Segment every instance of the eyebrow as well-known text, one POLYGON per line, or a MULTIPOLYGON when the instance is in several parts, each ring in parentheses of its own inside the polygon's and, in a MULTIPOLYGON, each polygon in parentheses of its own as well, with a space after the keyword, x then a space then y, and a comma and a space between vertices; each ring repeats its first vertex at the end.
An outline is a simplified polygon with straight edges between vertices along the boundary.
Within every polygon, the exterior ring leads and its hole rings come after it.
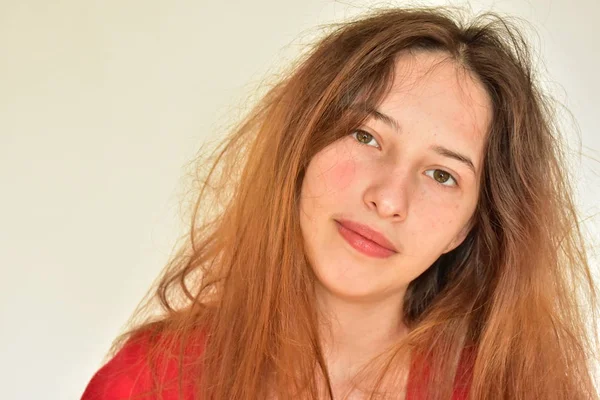
POLYGON ((394 130, 400 134, 401 130, 399 123, 393 118, 375 109, 367 109, 367 112, 376 119, 384 123, 390 127, 394 130))
POLYGON ((476 170, 473 163, 470 158, 462 154, 442 146, 437 145, 433 145, 429 148, 442 156, 454 159, 462 163, 468 167, 474 174, 477 174, 476 170))
MULTIPOLYGON (((477 174, 474 164, 471 159, 471 158, 454 150, 452 150, 440 145, 433 145, 428 148, 434 151, 440 155, 449 158, 459 161, 465 165, 475 174, 477 174)), ((358 108, 374 118, 384 123, 400 134, 401 131, 400 124, 393 118, 375 109, 362 104, 358 108)))

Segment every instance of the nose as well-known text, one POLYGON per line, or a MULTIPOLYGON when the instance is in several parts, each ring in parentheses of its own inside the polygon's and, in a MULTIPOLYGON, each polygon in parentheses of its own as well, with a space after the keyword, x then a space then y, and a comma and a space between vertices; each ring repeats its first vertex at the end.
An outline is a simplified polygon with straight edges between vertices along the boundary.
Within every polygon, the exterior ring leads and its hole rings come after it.
POLYGON ((381 218, 390 219, 397 221, 402 221, 406 219, 408 213, 413 184, 411 177, 407 170, 401 171, 388 171, 379 175, 379 179, 374 179, 364 192, 363 200, 367 207, 373 211, 377 212, 381 218))

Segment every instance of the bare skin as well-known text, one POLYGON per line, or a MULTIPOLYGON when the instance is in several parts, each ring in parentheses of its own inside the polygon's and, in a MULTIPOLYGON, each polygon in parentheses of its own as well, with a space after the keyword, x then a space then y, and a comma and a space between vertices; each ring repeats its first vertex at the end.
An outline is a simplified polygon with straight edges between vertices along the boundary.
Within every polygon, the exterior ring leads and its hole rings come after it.
MULTIPOLYGON (((352 132, 323 149, 313 157, 307 169, 302 188, 300 221, 308 257, 317 278, 316 295, 324 321, 322 335, 326 361, 335 397, 355 400, 367 398, 352 387, 351 380, 364 365, 407 334, 402 313, 402 305, 407 286, 428 268, 443 254, 452 250, 462 243, 471 228, 471 219, 477 205, 484 144, 492 113, 490 98, 480 82, 443 52, 404 53, 398 59, 392 89, 376 110, 389 117, 387 121, 371 116, 360 129, 362 133, 352 132), (367 225, 381 233, 394 245, 396 252, 384 258, 373 257, 354 248, 339 234, 337 222, 341 217, 367 225), (467 157, 472 165, 440 153, 441 146, 467 157), (393 119, 397 126, 388 123, 393 119)), ((405 383, 392 389, 396 400, 405 391, 405 383)))

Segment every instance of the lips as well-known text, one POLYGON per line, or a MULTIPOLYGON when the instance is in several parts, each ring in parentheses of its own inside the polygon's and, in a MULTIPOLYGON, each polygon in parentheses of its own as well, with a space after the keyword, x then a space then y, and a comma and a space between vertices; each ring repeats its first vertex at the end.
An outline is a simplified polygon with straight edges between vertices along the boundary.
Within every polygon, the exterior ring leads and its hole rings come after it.
POLYGON ((368 255, 378 257, 387 257, 398 252, 395 247, 384 235, 365 225, 349 220, 336 220, 339 232, 349 244, 356 249, 368 255))

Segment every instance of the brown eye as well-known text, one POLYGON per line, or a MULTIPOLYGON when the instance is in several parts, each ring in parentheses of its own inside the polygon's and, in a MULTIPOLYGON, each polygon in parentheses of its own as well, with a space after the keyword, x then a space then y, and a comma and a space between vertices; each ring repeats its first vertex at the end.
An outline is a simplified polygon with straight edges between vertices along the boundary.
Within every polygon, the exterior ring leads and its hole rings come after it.
POLYGON ((444 171, 440 170, 435 170, 434 175, 434 179, 441 183, 445 183, 450 177, 450 175, 444 171))
POLYGON ((379 148, 380 146, 371 134, 363 130, 359 129, 356 129, 352 134, 352 135, 359 143, 379 148), (374 145, 370 144, 368 144, 372 142, 376 143, 374 145))
POLYGON ((444 186, 451 187, 458 186, 455 178, 449 173, 443 170, 438 169, 428 170, 427 175, 432 177, 435 181, 444 186), (433 171, 432 175, 428 173, 429 171, 433 171))

